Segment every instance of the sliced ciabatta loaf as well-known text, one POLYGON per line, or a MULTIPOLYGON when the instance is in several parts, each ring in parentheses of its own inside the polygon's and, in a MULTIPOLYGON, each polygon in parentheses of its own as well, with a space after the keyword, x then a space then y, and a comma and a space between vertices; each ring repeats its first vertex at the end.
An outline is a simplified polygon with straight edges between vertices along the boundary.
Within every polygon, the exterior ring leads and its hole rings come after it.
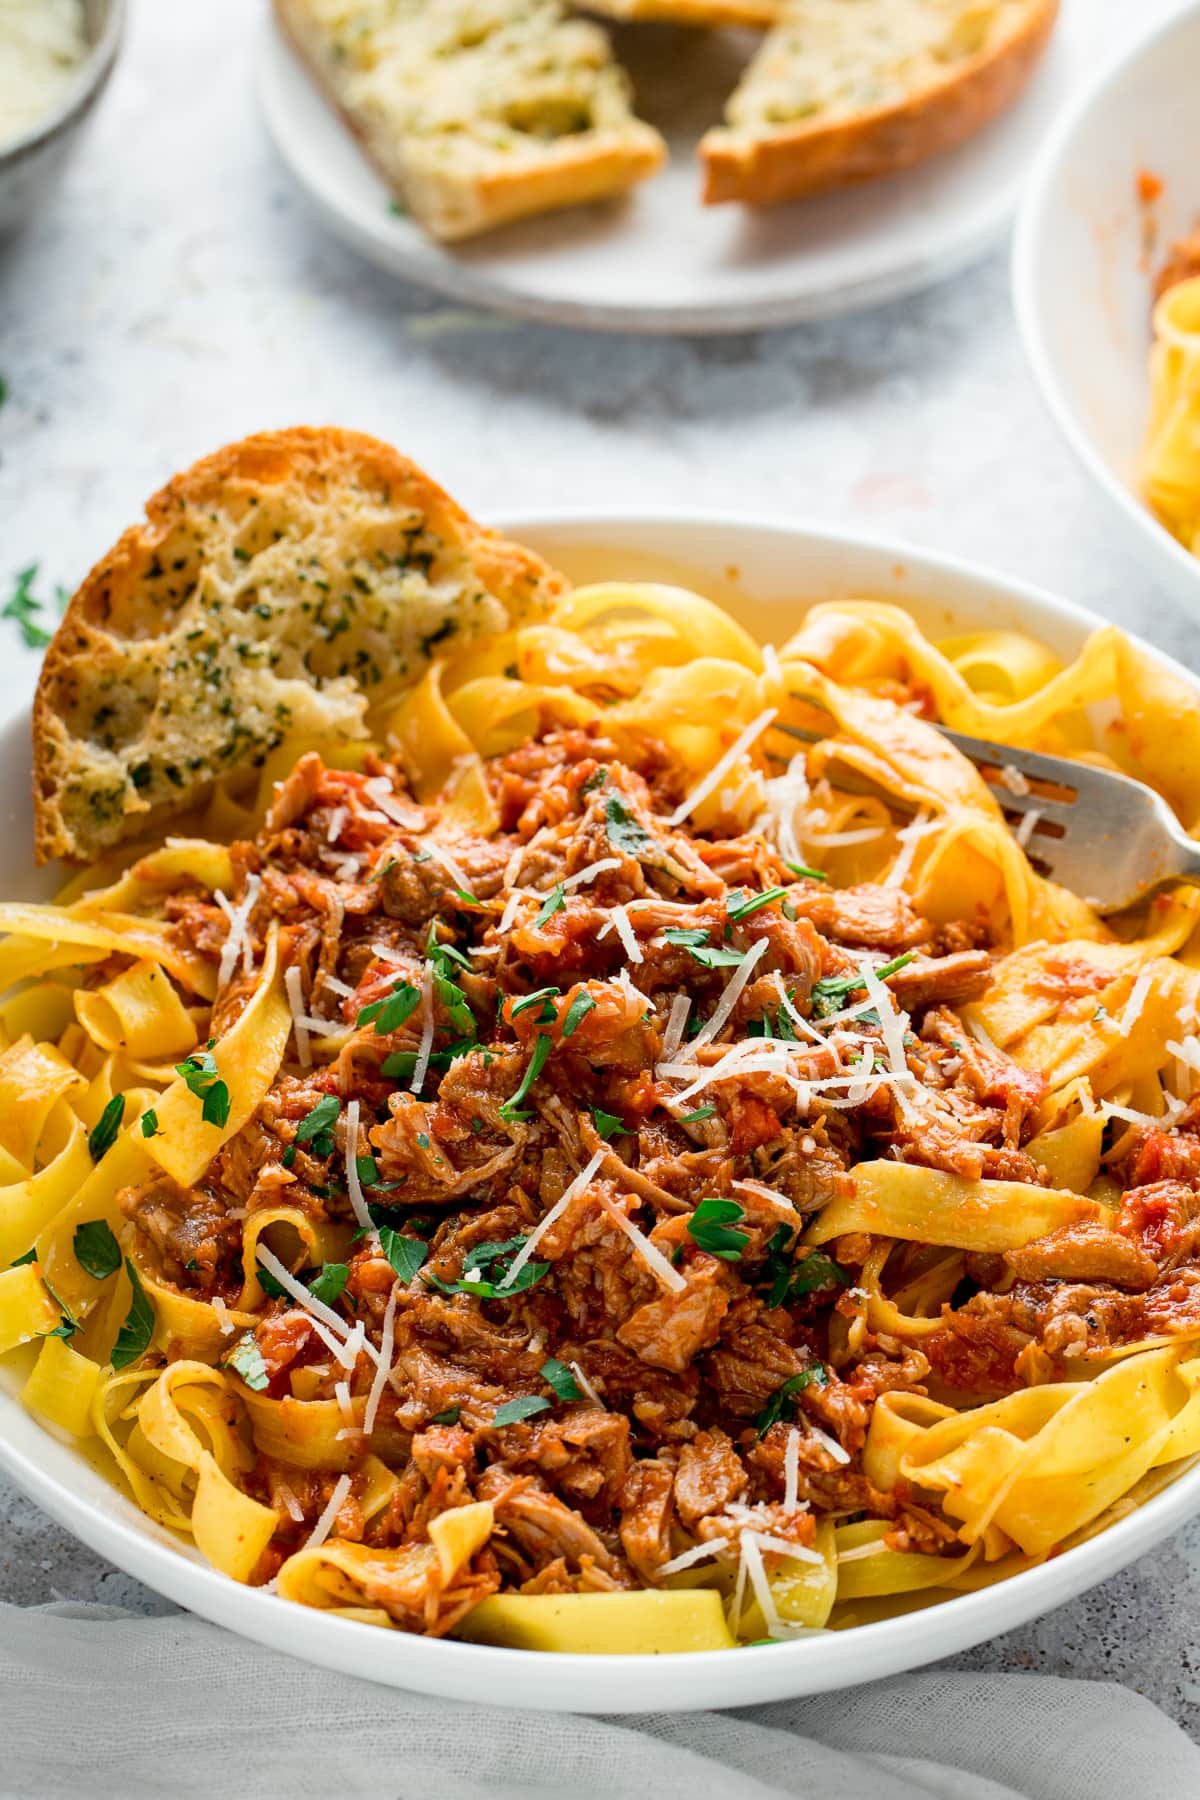
POLYGON ((413 463, 374 438, 334 429, 297 429, 255 436, 229 446, 178 476, 147 503, 145 522, 128 530, 75 594, 45 657, 34 710, 35 841, 38 857, 89 858, 201 799, 216 776, 258 763, 287 736, 362 737, 368 707, 419 675, 437 646, 456 636, 475 638, 540 612, 566 584, 535 555, 480 527, 413 463))
POLYGON ((756 205, 784 201, 891 174, 965 141, 1019 96, 1046 44, 1058 10, 1058 0, 792 0, 783 19, 770 31, 727 105, 725 126, 708 132, 701 143, 706 202, 741 201, 756 205))
POLYGON ((559 0, 275 0, 276 11, 291 40, 407 209, 426 230, 443 240, 463 239, 520 217, 618 194, 654 172, 666 158, 662 137, 632 114, 628 78, 613 58, 605 32, 592 22, 567 16, 559 0))
POLYGON ((765 27, 774 23, 785 14, 789 0, 583 0, 588 10, 619 21, 669 22, 695 26, 727 26, 765 27))

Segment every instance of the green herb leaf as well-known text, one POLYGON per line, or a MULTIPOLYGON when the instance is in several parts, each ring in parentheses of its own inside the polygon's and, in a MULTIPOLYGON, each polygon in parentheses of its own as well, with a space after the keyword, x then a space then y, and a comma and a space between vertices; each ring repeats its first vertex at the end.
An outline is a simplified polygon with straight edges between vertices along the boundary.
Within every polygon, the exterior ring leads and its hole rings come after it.
POLYGON ((695 928, 667 927, 663 933, 664 939, 671 944, 691 948, 698 948, 708 943, 709 933, 707 929, 695 928))
POLYGON ((155 1326, 155 1317, 152 1305, 143 1287, 137 1269, 127 1256, 125 1266, 132 1288, 132 1302, 128 1313, 118 1333, 110 1358, 113 1369, 118 1372, 137 1361, 149 1347, 155 1326))
POLYGON ((587 1015, 595 1008, 597 1003, 586 990, 581 990, 570 1003, 562 1023, 561 1036, 564 1041, 570 1038, 587 1015))
POLYGON ((376 1034, 382 1035, 400 1028, 417 1008, 421 1000, 421 990, 409 982, 402 982, 396 986, 388 996, 361 1009, 357 1015, 356 1026, 360 1028, 374 1020, 376 1034))
POLYGON ((37 1258, 36 1244, 25 1253, 13 1260, 9 1267, 14 1268, 35 1262, 37 1258))
POLYGON ((533 922, 534 929, 539 929, 545 925, 553 915, 564 909, 566 904, 564 884, 560 882, 555 885, 539 910, 533 922))
POLYGON ((697 948, 689 945, 689 953, 698 964, 709 969, 738 966, 743 962, 745 953, 729 948, 697 948))
POLYGON ((550 1358, 542 1366, 540 1372, 543 1378, 561 1401, 570 1402, 582 1400, 583 1395, 569 1366, 554 1358, 550 1358))
POLYGON ((732 894, 727 901, 727 916, 732 921, 742 920, 760 909, 784 897, 787 891, 784 887, 773 887, 745 900, 738 900, 736 904, 729 904, 732 894))
POLYGON ((542 1396, 526 1395, 517 1398, 502 1405, 495 1413, 492 1422, 493 1428, 501 1428, 514 1423, 522 1421, 551 1408, 551 1403, 542 1396))
POLYGON ((316 1278, 308 1284, 311 1292, 315 1298, 328 1306, 334 1305, 344 1290, 348 1278, 349 1270, 347 1265, 336 1263, 325 1263, 316 1278))
POLYGON ((337 1096, 328 1093, 322 1097, 297 1125, 295 1135, 296 1141, 302 1143, 312 1141, 328 1133, 340 1115, 340 1102, 337 1096))
POLYGON ((395 1230, 383 1226, 379 1234, 383 1253, 400 1280, 407 1286, 423 1266, 430 1247, 421 1239, 406 1236, 395 1230))
POLYGON ((785 1381, 770 1397, 766 1405, 756 1420, 756 1439, 761 1440, 771 1426, 785 1417, 795 1417, 794 1397, 814 1381, 823 1387, 828 1385, 830 1377, 823 1364, 814 1362, 807 1367, 785 1381))
POLYGON ((734 1223, 744 1217, 744 1208, 735 1201, 715 1198, 706 1198, 699 1202, 687 1222, 688 1233, 699 1248, 723 1260, 738 1261, 749 1241, 749 1233, 734 1228, 734 1223))
POLYGON ((608 769, 602 765, 584 780, 580 790, 581 794, 587 794, 605 786, 608 778, 608 769))
POLYGON ((539 1033, 519 1087, 510 1100, 499 1107, 500 1116, 508 1122, 514 1122, 522 1116, 520 1109, 534 1082, 540 1074, 552 1050, 552 1041, 547 1033, 539 1033))
POLYGON ((592 1117, 595 1128, 599 1136, 606 1142, 616 1135, 629 1135, 628 1128, 624 1127, 622 1119, 599 1108, 592 1108, 592 1117))
POLYGON ((360 1184, 363 1188, 376 1186, 378 1180, 378 1165, 376 1159, 369 1154, 355 1157, 355 1163, 356 1173, 360 1184))
POLYGON ((455 1403, 441 1412, 432 1416, 430 1422, 443 1425, 454 1425, 458 1423, 461 1413, 461 1403, 455 1403))
POLYGON ((144 1138, 150 1138, 158 1134, 159 1126, 157 1115, 153 1108, 149 1108, 142 1114, 141 1125, 141 1133, 144 1138))
POLYGON ((241 1337, 225 1360, 226 1366, 231 1367, 251 1390, 260 1392, 268 1388, 270 1377, 265 1361, 253 1335, 248 1332, 241 1337))
POLYGON ((717 1110, 715 1104, 709 1103, 688 1114, 679 1116, 678 1122, 684 1124, 698 1123, 714 1116, 717 1110))
MULTIPOLYGON (((813 984, 810 996, 814 1011, 818 1017, 825 1018, 842 1009, 842 1002, 853 992, 866 988, 866 977, 859 971, 853 975, 825 978, 813 984)), ((877 979, 882 980, 906 966, 914 960, 916 953, 909 951, 876 968, 873 972, 877 979)))
POLYGON ((605 822, 607 837, 615 848, 635 858, 639 858, 649 852, 659 848, 655 840, 617 794, 613 794, 608 799, 605 809, 605 822))
POLYGON ((220 1077, 216 1062, 209 1048, 202 1052, 195 1052, 176 1067, 176 1071, 183 1079, 190 1092, 202 1099, 202 1119, 222 1129, 227 1122, 231 1104, 228 1086, 220 1077))
POLYGON ((531 1008, 540 1007, 538 1023, 552 1023, 556 1016, 556 1011, 552 1003, 553 998, 560 995, 561 991, 557 986, 547 986, 534 991, 512 1004, 509 1010, 510 1019, 514 1019, 531 1008))
POLYGON ((821 881, 826 881, 830 878, 826 873, 812 867, 799 863, 786 862, 785 866, 798 877, 821 881))
POLYGON ((99 1162, 114 1143, 122 1124, 125 1108, 125 1096, 117 1093, 106 1105, 97 1123, 88 1135, 88 1148, 93 1161, 99 1162))
POLYGON ((819 1250, 810 1250, 794 1264, 789 1284, 788 1298, 795 1297, 837 1285, 849 1285, 851 1278, 850 1273, 819 1250))
POLYGON ((286 1290, 273 1274, 260 1264, 256 1270, 259 1282, 266 1294, 270 1297, 276 1299, 283 1299, 288 1297, 286 1290))
POLYGON ((73 1249, 76 1260, 88 1275, 97 1280, 105 1280, 121 1266, 122 1252, 107 1221, 100 1219, 86 1222, 76 1228, 73 1237, 73 1249))
POLYGON ((465 889, 457 888, 452 888, 451 892, 456 899, 469 906, 479 906, 481 903, 478 898, 465 889))
POLYGON ((35 564, 19 572, 15 578, 13 591, 0 612, 0 617, 11 618, 16 621, 26 647, 34 649, 44 648, 51 642, 51 634, 37 622, 43 603, 31 591, 39 571, 39 565, 35 564))
POLYGON ((533 1286, 547 1274, 551 1266, 549 1262, 528 1261, 523 1265, 511 1286, 501 1287, 513 1260, 526 1243, 526 1235, 518 1235, 508 1240, 481 1243, 470 1250, 464 1261, 462 1278, 447 1283, 428 1273, 425 1279, 445 1293, 466 1293, 481 1299, 506 1299, 533 1286))

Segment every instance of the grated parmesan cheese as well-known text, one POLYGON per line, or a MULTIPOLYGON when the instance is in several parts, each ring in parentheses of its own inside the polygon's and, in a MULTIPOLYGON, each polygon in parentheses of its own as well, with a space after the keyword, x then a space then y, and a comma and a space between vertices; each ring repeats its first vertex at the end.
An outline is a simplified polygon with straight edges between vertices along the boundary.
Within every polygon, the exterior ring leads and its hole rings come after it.
POLYGON ((348 1103, 346 1111, 346 1126, 345 1159, 348 1193, 355 1216, 360 1226, 374 1239, 375 1228, 369 1212, 357 1170, 357 1151, 360 1122, 360 1100, 354 1099, 348 1103))
POLYGON ((1030 809, 1025 812, 1013 834, 1015 842, 1023 850, 1027 848, 1031 839, 1042 816, 1040 809, 1030 809))
POLYGON ((335 1483, 327 1503, 309 1536, 301 1548, 306 1550, 318 1547, 326 1541, 342 1506, 351 1489, 351 1477, 347 1474, 342 1474, 335 1483))
POLYGON ((604 1401, 598 1391, 589 1380, 577 1361, 572 1361, 569 1366, 581 1391, 591 1403, 602 1410, 606 1410, 604 1401))
POLYGON ((773 1599, 770 1583, 767 1578, 759 1543, 754 1532, 744 1531, 739 1536, 742 1565, 746 1569, 750 1583, 764 1619, 768 1637, 777 1638, 784 1635, 782 1623, 773 1599))
POLYGON ((247 933, 248 922, 261 889, 261 879, 256 873, 247 876, 246 893, 235 909, 221 890, 215 890, 214 897, 227 918, 229 927, 218 970, 218 987, 223 988, 232 977, 240 955, 244 974, 250 973, 252 966, 251 946, 247 933))
POLYGON ((680 1572, 700 1562, 715 1558, 727 1552, 730 1547, 730 1541, 726 1539, 718 1539, 695 1544, 658 1568, 657 1575, 661 1577, 680 1572))
POLYGON ((308 1028, 304 1011, 300 969, 294 965, 287 969, 284 975, 284 986, 292 1017, 293 1032, 298 1060, 303 1068, 309 1068, 312 1062, 308 1028))
POLYGON ((433 1003, 434 972, 431 964, 426 962, 422 976, 422 991, 421 1006, 422 1032, 410 1088, 411 1093, 419 1094, 423 1086, 431 1057, 435 1029, 433 1003))
POLYGON ((363 1432, 368 1435, 374 1430, 378 1410, 384 1388, 390 1376, 394 1341, 394 1324, 397 1301, 397 1291, 394 1285, 386 1305, 382 1321, 379 1360, 368 1395, 363 1422, 363 1432))
POLYGON ((1152 985, 1152 973, 1148 970, 1143 970, 1136 978, 1127 1002, 1118 1021, 1118 1032, 1123 1037, 1127 1037, 1142 1011, 1152 985))
POLYGON ((789 1431, 785 1449, 784 1463, 785 1485, 784 1507, 788 1510, 795 1510, 798 1504, 799 1454, 801 1435, 798 1429, 793 1426, 789 1431))
POLYGON ((423 840, 430 857, 439 864, 450 877, 456 888, 465 893, 469 890, 469 884, 464 871, 447 850, 430 837, 423 840))
POLYGON ((228 1315, 228 1311, 225 1301, 219 1296, 214 1296, 210 1303, 217 1319, 220 1330, 223 1336, 229 1336, 233 1334, 236 1328, 228 1315))
POLYGON ((887 887, 901 887, 910 873, 918 845, 923 837, 940 829, 940 821, 931 818, 928 812, 922 809, 915 817, 910 824, 896 833, 902 847, 882 884, 887 887))
POLYGON ((687 1282, 643 1232, 615 1206, 604 1202, 603 1209, 612 1222, 627 1236, 653 1276, 671 1291, 681 1293, 687 1290, 687 1282))
POLYGON ((834 1437, 817 1425, 808 1422, 808 1434, 816 1439, 833 1458, 836 1463, 843 1466, 851 1462, 851 1457, 834 1437))
POLYGON ((679 993, 673 997, 662 1041, 662 1063, 670 1063, 682 1043, 687 1019, 691 1006, 691 999, 687 994, 679 993))
POLYGON ((777 716, 777 708, 768 708, 745 728, 728 750, 669 817, 667 823, 673 827, 681 823, 719 786, 729 772, 777 716))
POLYGON ((614 857, 606 857, 593 862, 573 875, 563 879, 561 886, 567 891, 594 881, 601 873, 621 868, 621 859, 614 857))
POLYGON ((691 1053, 693 1057, 697 1048, 713 1041, 728 1019, 759 961, 768 949, 768 940, 764 937, 759 939, 747 953, 727 984, 713 1014, 703 1026, 691 1044, 691 1053))
POLYGON ((350 816, 348 807, 341 805, 333 809, 329 818, 326 836, 328 843, 333 844, 337 842, 350 816))
MULTIPOLYGON (((630 961, 636 964, 644 960, 642 951, 632 927, 628 911, 624 905, 613 905, 610 911, 610 926, 614 928, 630 961)), ((598 935, 605 936, 609 927, 607 927, 598 935)))
POLYGON ((847 847, 875 840, 884 834, 884 826, 877 826, 853 829, 825 834, 816 834, 806 830, 802 834, 806 843, 821 848, 834 848, 847 847))
POLYGON ((534 1229, 514 1258, 507 1273, 496 1285, 498 1291, 503 1291, 512 1285, 530 1258, 537 1244, 554 1222, 563 1214, 570 1203, 591 1181, 608 1155, 606 1146, 595 1153, 566 1189, 560 1198, 534 1229))

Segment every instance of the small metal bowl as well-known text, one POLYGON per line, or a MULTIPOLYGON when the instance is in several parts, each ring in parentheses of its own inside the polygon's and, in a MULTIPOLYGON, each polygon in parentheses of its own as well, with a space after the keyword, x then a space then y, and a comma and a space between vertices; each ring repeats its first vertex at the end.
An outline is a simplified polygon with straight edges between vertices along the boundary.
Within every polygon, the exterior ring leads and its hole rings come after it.
POLYGON ((12 232, 32 217, 54 186, 80 138, 83 123, 109 79, 125 26, 126 0, 85 0, 85 28, 92 49, 61 101, 26 133, 0 151, 0 237, 12 232))

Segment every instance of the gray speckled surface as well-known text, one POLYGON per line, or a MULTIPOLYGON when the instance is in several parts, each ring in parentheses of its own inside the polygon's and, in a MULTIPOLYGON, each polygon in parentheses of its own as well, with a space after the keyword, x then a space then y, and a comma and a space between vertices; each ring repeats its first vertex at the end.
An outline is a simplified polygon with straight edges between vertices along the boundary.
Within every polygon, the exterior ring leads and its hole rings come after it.
MULTIPOLYGON (((73 583, 171 469, 250 429, 303 421, 337 421, 393 438, 480 513, 683 504, 805 516, 963 554, 1069 593, 1197 664, 1200 628, 1154 591, 1045 418, 1021 361, 999 254, 966 277, 899 306, 800 331, 706 342, 625 340, 516 326, 463 314, 371 271, 322 234, 275 164, 253 106, 249 52, 259 10, 242 0, 207 0, 201 8, 137 0, 128 53, 65 189, 33 231, 0 252, 0 367, 10 394, 0 413, 0 587, 15 568, 39 559, 48 578, 73 583)), ((1200 1522, 1084 1598, 961 1659, 962 1665, 1116 1678, 1149 1695, 1196 1734, 1200 1731, 1200 1522)), ((32 1605, 61 1595, 154 1610, 164 1603, 92 1555, 1 1483, 0 1598, 32 1605)), ((37 659, 4 639, 0 711, 26 702, 37 659)), ((1121 0, 1086 0, 1111 20, 1121 0)))

